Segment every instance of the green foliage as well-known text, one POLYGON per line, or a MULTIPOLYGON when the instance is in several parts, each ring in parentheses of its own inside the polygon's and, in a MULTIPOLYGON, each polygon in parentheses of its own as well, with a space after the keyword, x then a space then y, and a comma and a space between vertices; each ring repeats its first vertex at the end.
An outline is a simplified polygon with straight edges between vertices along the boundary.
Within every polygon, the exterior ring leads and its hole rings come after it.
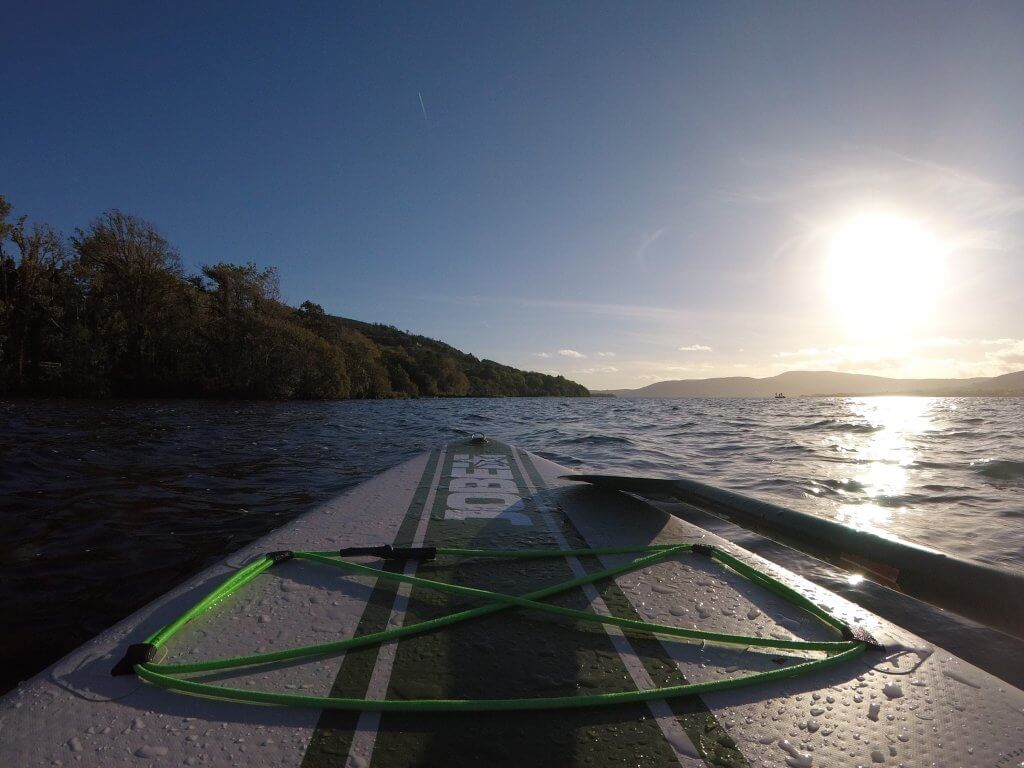
POLYGON ((0 195, 0 393, 90 396, 181 396, 287 399, 496 396, 587 396, 587 389, 563 378, 523 371, 465 354, 441 342, 378 325, 328 315, 320 305, 306 301, 295 309, 281 303, 277 270, 220 262, 203 267, 199 275, 185 275, 177 252, 152 224, 117 210, 108 211, 67 241, 47 226, 11 218, 11 205, 0 195))

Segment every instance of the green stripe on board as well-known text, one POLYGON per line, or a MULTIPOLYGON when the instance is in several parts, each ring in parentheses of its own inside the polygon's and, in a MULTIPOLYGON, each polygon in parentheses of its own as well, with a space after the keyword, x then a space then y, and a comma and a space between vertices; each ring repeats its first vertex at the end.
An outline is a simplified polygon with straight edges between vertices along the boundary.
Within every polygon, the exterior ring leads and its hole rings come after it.
MULTIPOLYGON (((303 768, 335 768, 344 765, 360 713, 325 709, 321 716, 306 751, 302 764, 303 768)), ((346 651, 329 696, 365 696, 381 645, 375 644, 346 651)), ((397 583, 377 580, 353 636, 361 636, 386 629, 397 588, 397 583)), ((431 489, 433 478, 441 452, 436 450, 431 453, 395 539, 395 544, 407 544, 411 542, 431 489)), ((396 562, 384 566, 391 570, 402 570, 404 563, 396 562)))
MULTIPOLYGON (((405 638, 398 645, 388 698, 486 698, 555 695, 625 690, 632 686, 625 668, 602 627, 527 611, 512 611, 449 627, 439 632, 405 638)), ((372 758, 373 768, 394 768, 411 765, 675 765, 676 759, 646 705, 639 703, 602 710, 564 710, 554 714, 542 712, 486 713, 464 716, 445 714, 384 714, 372 758)), ((441 488, 447 489, 455 467, 467 464, 457 458, 465 454, 475 463, 489 455, 500 456, 514 486, 526 503, 517 510, 531 525, 515 526, 507 519, 445 519, 449 493, 438 491, 426 540, 435 546, 495 548, 558 547, 533 504, 509 447, 491 441, 484 445, 452 445, 441 474, 441 488)), ((420 565, 418 574, 431 579, 520 594, 573 577, 566 559, 543 561, 439 560, 420 565)), ((464 599, 430 589, 413 586, 406 623, 418 622, 474 604, 464 599)), ((587 611, 589 602, 580 590, 553 600, 562 605, 587 611)))
MULTIPOLYGON (((698 695, 667 701, 668 705, 707 763, 725 768, 745 768, 749 765, 731 737, 698 695)), ((629 641, 656 685, 661 686, 680 685, 688 682, 658 637, 651 634, 629 631, 629 641)), ((643 620, 616 582, 612 580, 596 586, 611 613, 616 616, 636 620, 643 620)), ((556 517, 562 526, 562 533, 573 547, 591 547, 568 516, 563 514, 556 517)), ((551 494, 550 490, 527 452, 519 450, 518 454, 533 484, 541 494, 551 494)), ((598 558, 581 558, 580 562, 589 574, 604 568, 598 558)))

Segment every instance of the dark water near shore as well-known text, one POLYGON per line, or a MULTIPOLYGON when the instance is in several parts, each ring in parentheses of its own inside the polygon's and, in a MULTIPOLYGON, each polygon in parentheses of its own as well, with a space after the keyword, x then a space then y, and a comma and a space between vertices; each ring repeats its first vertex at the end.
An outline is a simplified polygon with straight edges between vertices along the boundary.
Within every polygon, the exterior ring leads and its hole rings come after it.
POLYGON ((766 400, 460 400, 305 403, 0 401, 0 607, 6 620, 0 639, 0 691, 10 687, 188 576, 329 497, 421 451, 472 432, 484 432, 546 456, 571 468, 667 476, 685 475, 858 526, 883 530, 956 554, 1017 568, 1024 556, 1024 399, 892 398, 766 400))

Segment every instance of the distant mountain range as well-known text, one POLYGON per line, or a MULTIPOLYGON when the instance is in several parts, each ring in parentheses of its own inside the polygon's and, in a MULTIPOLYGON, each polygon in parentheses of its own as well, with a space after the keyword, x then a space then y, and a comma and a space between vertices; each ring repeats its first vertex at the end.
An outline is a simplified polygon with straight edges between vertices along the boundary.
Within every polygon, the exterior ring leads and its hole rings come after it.
POLYGON ((609 390, 592 394, 606 394, 628 398, 733 397, 770 397, 780 392, 787 396, 923 395, 932 396, 1024 396, 1024 370, 999 376, 958 379, 902 379, 828 371, 791 371, 767 378, 733 377, 661 381, 638 389, 609 390))

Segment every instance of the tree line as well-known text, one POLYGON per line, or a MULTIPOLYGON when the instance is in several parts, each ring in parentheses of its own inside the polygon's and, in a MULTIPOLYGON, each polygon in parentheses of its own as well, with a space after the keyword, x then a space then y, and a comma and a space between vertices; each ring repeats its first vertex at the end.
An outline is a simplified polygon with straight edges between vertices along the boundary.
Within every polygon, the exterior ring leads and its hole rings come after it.
POLYGON ((187 274, 176 250, 154 225, 118 210, 107 211, 68 239, 44 223, 29 223, 25 216, 12 217, 12 206, 0 195, 0 394, 112 397, 211 397, 277 399, 325 399, 442 396, 587 396, 586 388, 562 377, 523 371, 466 354, 438 341, 373 324, 328 315, 321 306, 308 301, 295 308, 281 301, 277 270, 219 262, 202 266, 198 274, 187 274))

